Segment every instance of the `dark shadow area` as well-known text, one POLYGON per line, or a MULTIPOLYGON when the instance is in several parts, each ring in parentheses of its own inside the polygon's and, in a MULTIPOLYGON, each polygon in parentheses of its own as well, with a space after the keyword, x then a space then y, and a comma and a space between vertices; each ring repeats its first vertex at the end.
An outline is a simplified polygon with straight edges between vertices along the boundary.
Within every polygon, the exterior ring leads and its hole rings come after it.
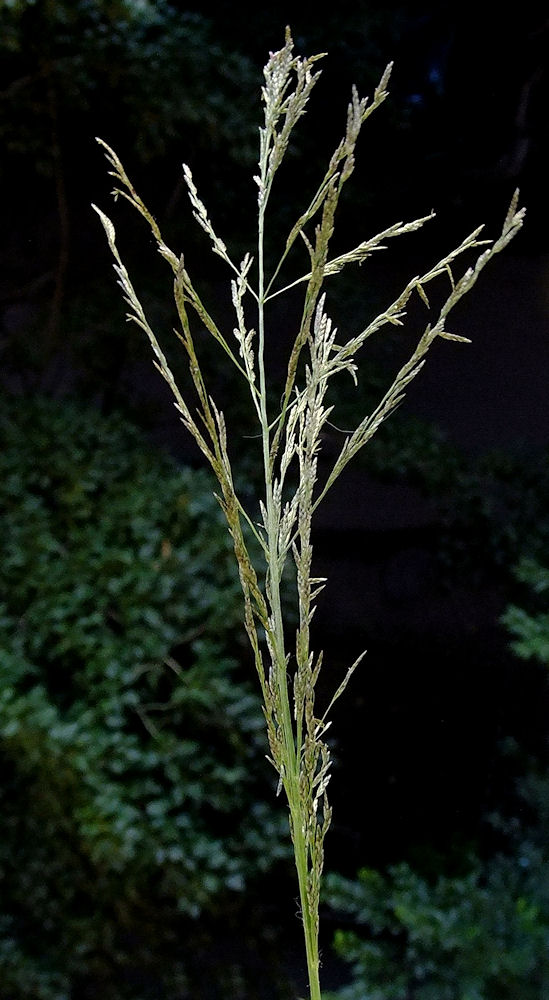
MULTIPOLYGON (((472 343, 437 343, 403 405, 320 506, 314 535, 315 573, 329 578, 314 621, 315 649, 325 651, 318 703, 325 705, 358 654, 368 652, 332 717, 334 823, 326 843, 326 867, 352 880, 361 867, 385 872, 402 861, 428 880, 461 875, 471 859, 518 858, 516 836, 536 845, 549 824, 540 805, 524 806, 518 786, 545 775, 549 748, 545 576, 549 535, 549 251, 548 18, 534 3, 488 13, 476 4, 342 2, 320 14, 318 6, 83 0, 15 0, 0 6, 0 387, 0 507, 4 528, 0 631, 3 677, 0 694, 0 874, 7 888, 0 912, 0 982, 7 982, 5 1000, 219 1000, 282 1000, 306 990, 284 810, 266 761, 262 714, 240 618, 239 590, 229 541, 195 445, 187 438, 141 331, 128 323, 93 201, 114 218, 122 254, 182 387, 189 385, 172 302, 172 277, 140 218, 110 196, 111 181, 96 135, 113 145, 172 248, 180 253, 220 327, 233 329, 229 277, 192 218, 180 164, 188 163, 217 230, 239 262, 255 240, 257 138, 263 62, 290 24, 298 53, 327 52, 322 75, 282 171, 269 220, 269 264, 316 186, 344 124, 351 85, 371 95, 389 59, 394 61, 389 100, 367 124, 334 239, 336 254, 396 222, 436 212, 436 219, 328 286, 328 309, 343 334, 364 327, 414 275, 421 274, 480 223, 495 238, 517 186, 528 213, 523 231, 455 311, 450 329, 472 343), (501 623, 511 605, 525 612, 525 637, 501 623)), ((368 341, 356 389, 339 383, 320 474, 325 475, 345 437, 379 397, 428 320, 420 298, 410 305, 410 324, 368 341)), ((198 334, 209 383, 226 416, 237 476, 250 503, 261 479, 253 411, 215 344, 198 334)), ((301 299, 294 291, 274 303, 268 332, 272 401, 277 407, 301 299)), ((322 934, 326 988, 336 988, 346 967, 329 949, 343 912, 325 904, 322 934)), ((537 902, 539 927, 549 927, 549 902, 537 902)), ((533 973, 531 991, 520 1000, 545 1000, 533 973)), ((288 264, 288 281, 300 272, 301 260, 288 264)), ((380 937, 403 942, 399 926, 380 937)), ((528 942, 536 933, 521 915, 528 942)))

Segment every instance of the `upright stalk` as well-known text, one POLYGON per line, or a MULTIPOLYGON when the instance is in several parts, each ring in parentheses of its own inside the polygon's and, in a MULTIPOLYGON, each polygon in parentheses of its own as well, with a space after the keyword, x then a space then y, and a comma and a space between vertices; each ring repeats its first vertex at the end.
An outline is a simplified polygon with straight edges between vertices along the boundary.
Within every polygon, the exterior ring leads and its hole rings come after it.
POLYGON ((281 735, 283 740, 285 764, 281 779, 288 800, 290 824, 298 882, 305 946, 310 996, 311 1000, 321 1000, 319 973, 318 924, 311 912, 308 888, 308 853, 305 835, 305 816, 299 788, 301 748, 296 740, 289 698, 284 628, 281 601, 279 511, 274 501, 270 426, 268 417, 264 351, 265 343, 265 281, 264 258, 264 223, 268 194, 260 205, 258 226, 258 360, 263 460, 267 522, 267 585, 273 620, 273 652, 274 666, 273 677, 280 708, 281 735))
POLYGON ((418 230, 432 216, 395 224, 331 260, 328 251, 341 187, 353 172, 356 144, 363 122, 387 98, 388 66, 371 100, 360 99, 354 88, 348 108, 345 135, 333 153, 318 189, 290 231, 268 284, 265 279, 265 214, 275 175, 284 157, 293 128, 303 114, 318 74, 310 70, 319 57, 295 58, 289 30, 284 47, 271 55, 264 69, 264 125, 260 130, 258 217, 258 288, 251 281, 252 256, 248 253, 238 267, 214 229, 188 168, 183 167, 194 217, 210 238, 212 249, 231 269, 236 324, 228 336, 218 327, 194 288, 183 257, 166 246, 156 221, 137 194, 115 152, 103 143, 116 183, 115 194, 124 196, 148 223, 160 253, 173 271, 175 301, 181 328, 178 335, 187 356, 192 385, 198 401, 198 419, 177 384, 119 254, 112 221, 97 208, 115 260, 115 269, 133 320, 146 332, 154 352, 156 365, 170 387, 183 422, 211 466, 221 488, 219 499, 233 539, 244 599, 244 620, 261 686, 271 759, 286 795, 299 890, 311 1000, 321 1000, 318 947, 320 886, 323 867, 323 842, 332 817, 325 791, 329 780, 330 750, 324 738, 330 711, 362 657, 355 659, 322 715, 315 709, 315 690, 323 655, 313 656, 310 647, 310 627, 317 595, 326 581, 312 577, 311 523, 314 512, 343 469, 399 404, 436 339, 466 341, 446 328, 451 309, 474 284, 488 261, 507 245, 522 225, 524 211, 517 211, 517 194, 513 198, 500 235, 458 278, 453 273, 460 257, 481 245, 478 228, 423 275, 412 278, 399 295, 363 329, 346 338, 338 336, 327 314, 324 281, 348 266, 364 261, 390 238, 418 230), (358 366, 355 359, 370 337, 389 325, 403 326, 410 297, 416 292, 429 308, 425 285, 443 276, 449 283, 449 291, 436 320, 427 324, 414 349, 379 402, 344 438, 340 452, 322 482, 317 483, 317 459, 332 406, 325 402, 332 376, 347 371, 356 385, 358 366), (225 418, 208 389, 195 343, 190 315, 212 336, 249 390, 261 442, 265 492, 260 504, 262 523, 258 524, 256 509, 248 512, 235 490, 225 418), (279 412, 271 420, 267 405, 265 306, 271 298, 302 283, 305 287, 303 310, 287 360, 279 412), (287 558, 294 561, 299 612, 294 656, 288 654, 281 599, 282 575, 287 558), (286 288, 276 288, 284 260, 300 246, 309 257, 302 276, 286 288), (258 575, 246 543, 246 526, 260 544, 265 561, 258 575), (251 298, 257 307, 257 333, 248 325, 244 305, 251 298))

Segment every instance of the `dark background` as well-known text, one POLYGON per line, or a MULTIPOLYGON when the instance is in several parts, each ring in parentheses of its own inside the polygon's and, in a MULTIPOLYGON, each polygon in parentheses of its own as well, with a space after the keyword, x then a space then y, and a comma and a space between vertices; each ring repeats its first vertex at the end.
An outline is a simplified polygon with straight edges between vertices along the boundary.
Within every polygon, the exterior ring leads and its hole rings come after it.
MULTIPOLYGON (((459 333, 472 337, 473 345, 438 348, 410 392, 406 412, 436 421, 452 442, 472 456, 496 447, 522 452, 547 444, 547 305, 547 23, 533 4, 491 15, 479 5, 382 5, 341 3, 322 14, 306 5, 285 12, 282 7, 227 4, 169 5, 172 14, 203 25, 203 49, 169 52, 153 24, 146 38, 148 58, 133 52, 114 14, 94 14, 94 3, 63 19, 54 4, 28 4, 16 46, 5 43, 1 70, 2 186, 1 311, 4 383, 17 391, 84 395, 106 412, 121 405, 159 441, 194 463, 197 455, 184 437, 136 330, 125 327, 103 238, 89 202, 96 201, 112 215, 103 159, 92 138, 96 132, 113 144, 176 247, 182 246, 203 279, 212 269, 211 259, 191 226, 180 182, 180 160, 190 161, 218 228, 243 246, 253 227, 253 187, 250 183, 258 94, 240 91, 241 78, 258 82, 266 51, 279 45, 288 19, 299 52, 328 50, 323 73, 279 193, 272 225, 277 236, 338 136, 351 83, 370 93, 388 60, 394 60, 390 100, 365 129, 352 191, 343 205, 340 239, 343 246, 396 220, 437 210, 437 220, 395 252, 393 270, 388 255, 359 274, 350 303, 360 316, 364 301, 390 291, 484 220, 495 235, 516 185, 529 212, 523 232, 485 276, 458 313, 459 333), (219 105, 200 104, 210 84, 219 105), (236 105, 239 118, 228 120, 227 107, 236 105)), ((388 632, 408 619, 414 640, 391 657, 391 670, 372 651, 357 682, 368 692, 360 696, 360 746, 345 751, 346 761, 376 762, 365 776, 370 811, 378 794, 396 814, 368 823, 368 841, 398 829, 397 841, 413 836, 414 824, 433 829, 429 803, 438 797, 449 802, 436 812, 446 837, 471 809, 474 816, 484 779, 479 754, 503 724, 493 705, 506 695, 495 679, 506 656, 504 636, 493 637, 497 607, 490 593, 473 609, 465 580, 457 610, 428 578, 422 531, 436 528, 428 508, 409 486, 379 488, 351 470, 320 511, 319 560, 331 568, 331 585, 320 626, 337 656, 371 644, 370 630, 388 632), (464 719, 476 738, 465 757, 453 744, 464 719), (474 655, 464 654, 459 639, 474 634, 474 655), (438 632, 428 663, 421 641, 438 632), (402 746, 413 765, 420 787, 402 761, 402 746), (432 751, 432 738, 442 741, 443 756, 432 751), (440 761, 427 783, 433 756, 440 761), (488 657, 482 643, 496 642, 488 657), (473 684, 482 698, 470 698, 473 684)), ((148 237, 119 205, 114 216, 124 245, 124 226, 133 237, 133 265, 146 273, 156 295, 148 237)), ((223 308, 223 275, 214 262, 214 290, 223 308)), ((333 307, 350 323, 347 289, 333 307)))
MULTIPOLYGON (((372 459, 347 472, 321 509, 315 540, 319 575, 329 575, 329 590, 319 603, 317 639, 336 675, 366 646, 369 652, 334 718, 336 766, 332 792, 335 820, 328 842, 328 865, 381 864, 482 839, 482 819, 489 807, 513 798, 512 775, 500 747, 509 736, 540 762, 547 754, 547 690, 544 671, 517 661, 498 619, 514 593, 509 564, 521 551, 521 498, 511 497, 513 483, 481 469, 485 454, 498 450, 501 464, 536 460, 548 443, 549 417, 547 402, 549 276, 548 127, 548 21, 536 3, 490 8, 479 4, 370 4, 344 1, 330 7, 209 3, 156 5, 170 21, 190 26, 194 44, 170 43, 155 19, 139 38, 128 31, 120 5, 29 3, 18 21, 9 5, 0 10, 0 119, 1 161, 0 328, 2 339, 2 383, 14 403, 34 393, 87 400, 105 414, 121 409, 155 442, 191 464, 197 464, 137 330, 126 326, 102 232, 89 204, 96 201, 114 219, 128 263, 140 278, 152 311, 169 334, 169 278, 157 269, 149 236, 120 202, 114 209, 96 133, 114 146, 175 250, 184 249, 190 270, 211 296, 221 317, 226 307, 225 276, 192 225, 179 165, 188 161, 218 230, 238 257, 253 236, 255 142, 262 65, 269 50, 281 46, 285 24, 290 23, 298 53, 328 52, 322 75, 281 179, 271 222, 272 241, 283 235, 341 133, 351 84, 370 94, 388 61, 394 60, 390 99, 366 127, 337 237, 343 249, 395 221, 437 211, 437 220, 333 290, 333 312, 345 329, 484 221, 488 236, 497 235, 515 187, 528 211, 523 232, 487 272, 457 313, 451 330, 472 338, 472 345, 442 343, 433 353, 372 459), (434 422, 440 430, 440 461, 456 461, 465 474, 433 486, 432 430, 416 430, 434 422), (507 548, 500 541, 512 520, 514 547, 507 548)), ((400 355, 404 342, 391 334, 366 372, 367 397, 400 355)), ((242 400, 212 362, 223 407, 238 420, 242 400)), ((292 321, 292 300, 276 320, 292 321)), ((522 524, 524 545, 531 525, 522 524)))

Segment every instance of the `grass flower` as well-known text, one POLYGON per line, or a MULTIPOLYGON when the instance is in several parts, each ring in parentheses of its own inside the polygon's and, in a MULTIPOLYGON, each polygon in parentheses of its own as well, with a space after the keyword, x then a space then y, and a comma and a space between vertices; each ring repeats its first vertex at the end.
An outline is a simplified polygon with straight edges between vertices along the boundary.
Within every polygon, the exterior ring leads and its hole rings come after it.
POLYGON ((244 599, 244 620, 263 696, 269 756, 287 800, 299 888, 311 1000, 320 1000, 318 935, 320 890, 324 841, 332 816, 326 793, 330 778, 330 751, 326 738, 330 711, 362 658, 351 665, 327 707, 316 708, 315 692, 323 657, 311 647, 311 627, 316 600, 326 581, 314 575, 311 533, 315 511, 340 474, 402 400, 436 339, 467 341, 447 328, 451 310, 475 283, 486 264, 509 243, 523 223, 515 194, 499 237, 491 243, 480 239, 481 226, 425 273, 411 278, 397 297, 364 328, 341 340, 327 312, 326 281, 384 248, 389 239, 420 229, 432 216, 394 224, 343 254, 330 255, 335 216, 342 190, 354 171, 356 144, 365 121, 385 102, 391 66, 386 68, 371 100, 360 98, 353 88, 344 133, 312 198, 291 229, 272 273, 267 273, 264 248, 267 211, 275 178, 287 151, 292 132, 305 113, 318 76, 319 55, 307 59, 295 55, 289 30, 283 48, 271 54, 265 67, 262 94, 264 120, 259 132, 257 187, 257 246, 237 264, 217 233, 188 167, 183 170, 194 218, 209 237, 212 251, 229 267, 234 315, 233 329, 221 330, 196 291, 184 257, 168 248, 154 218, 135 191, 116 153, 102 141, 116 185, 114 195, 124 197, 143 217, 172 273, 174 296, 180 327, 177 333, 186 355, 196 398, 192 404, 181 392, 119 254, 113 222, 98 208, 130 317, 149 337, 157 367, 171 389, 179 415, 218 479, 218 498, 231 533, 244 599), (403 326, 411 298, 417 293, 428 307, 427 286, 441 276, 447 277, 447 296, 375 408, 347 434, 327 474, 320 475, 319 460, 325 426, 332 416, 331 379, 343 371, 357 382, 360 353, 371 336, 389 326, 403 326), (235 487, 230 448, 231 430, 207 386, 193 329, 197 322, 214 339, 247 388, 255 416, 264 483, 263 495, 257 498, 261 521, 245 506, 235 487), (265 353, 269 306, 272 300, 298 285, 303 286, 303 307, 288 355, 278 409, 270 411, 265 353), (289 639, 283 616, 283 573, 288 562, 293 562, 299 617, 294 641, 289 639), (286 285, 279 280, 287 257, 300 251, 307 257, 302 276, 286 285), (254 566, 246 542, 250 530, 259 544, 264 566, 254 566), (462 257, 472 251, 476 260, 458 275, 462 257))

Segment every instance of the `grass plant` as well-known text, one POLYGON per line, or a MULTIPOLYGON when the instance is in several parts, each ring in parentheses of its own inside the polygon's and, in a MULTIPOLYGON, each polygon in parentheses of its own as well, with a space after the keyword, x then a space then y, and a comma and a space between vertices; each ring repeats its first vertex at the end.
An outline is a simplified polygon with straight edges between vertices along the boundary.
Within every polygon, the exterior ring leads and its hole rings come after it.
POLYGON ((268 272, 265 241, 271 193, 294 130, 304 113, 318 77, 319 54, 306 59, 295 54, 289 29, 282 49, 271 54, 264 70, 264 122, 259 132, 257 247, 237 264, 215 229, 187 165, 184 174, 194 217, 211 240, 211 250, 229 267, 235 320, 226 331, 214 321, 191 279, 185 258, 168 247, 154 217, 138 195, 116 153, 101 140, 116 184, 113 194, 123 196, 149 225, 159 252, 172 271, 174 296, 180 327, 176 332, 186 354, 197 406, 181 391, 119 253, 112 221, 97 207, 114 259, 115 270, 129 310, 128 317, 144 330, 152 346, 156 366, 172 390, 181 419, 215 473, 219 486, 218 497, 232 537, 244 599, 244 620, 261 688, 270 756, 287 801, 298 882, 311 1000, 320 1000, 318 930, 324 840, 332 818, 326 792, 330 776, 330 750, 326 738, 331 710, 363 656, 354 661, 326 706, 316 707, 315 692, 323 657, 312 649, 311 626, 316 600, 327 581, 314 575, 311 537, 314 513, 339 476, 401 401, 436 340, 467 341, 447 327, 449 313, 475 283, 487 263, 508 244, 522 225, 523 215, 514 196, 499 237, 492 242, 479 239, 481 226, 424 273, 411 278, 393 301, 363 328, 341 339, 327 312, 325 283, 344 269, 363 262, 393 238, 420 229, 433 215, 394 224, 342 254, 330 255, 335 217, 343 187, 354 172, 356 144, 363 125, 387 98, 391 64, 386 68, 371 100, 360 98, 354 88, 348 108, 345 131, 312 198, 289 232, 276 265, 268 272), (329 394, 334 377, 346 372, 356 384, 358 371, 357 357, 370 337, 389 326, 403 326, 411 298, 417 294, 430 309, 426 287, 442 276, 448 286, 437 316, 429 322, 377 405, 343 436, 341 448, 325 472, 319 465, 323 434, 333 415, 329 394), (199 343, 207 331, 248 388, 256 424, 265 487, 255 509, 245 505, 236 488, 230 444, 233 430, 227 427, 223 411, 210 392, 201 362, 199 343), (269 310, 274 298, 299 285, 303 288, 302 315, 294 331, 275 413, 266 358, 269 310), (284 620, 282 594, 290 579, 296 583, 298 616, 295 638, 289 635, 284 620), (290 253, 305 252, 304 274, 287 284, 281 276, 290 253), (247 542, 251 532, 259 545, 264 566, 254 565, 247 542), (474 252, 474 262, 456 277, 462 256, 474 252), (284 573, 286 565, 293 562, 293 577, 284 573))

